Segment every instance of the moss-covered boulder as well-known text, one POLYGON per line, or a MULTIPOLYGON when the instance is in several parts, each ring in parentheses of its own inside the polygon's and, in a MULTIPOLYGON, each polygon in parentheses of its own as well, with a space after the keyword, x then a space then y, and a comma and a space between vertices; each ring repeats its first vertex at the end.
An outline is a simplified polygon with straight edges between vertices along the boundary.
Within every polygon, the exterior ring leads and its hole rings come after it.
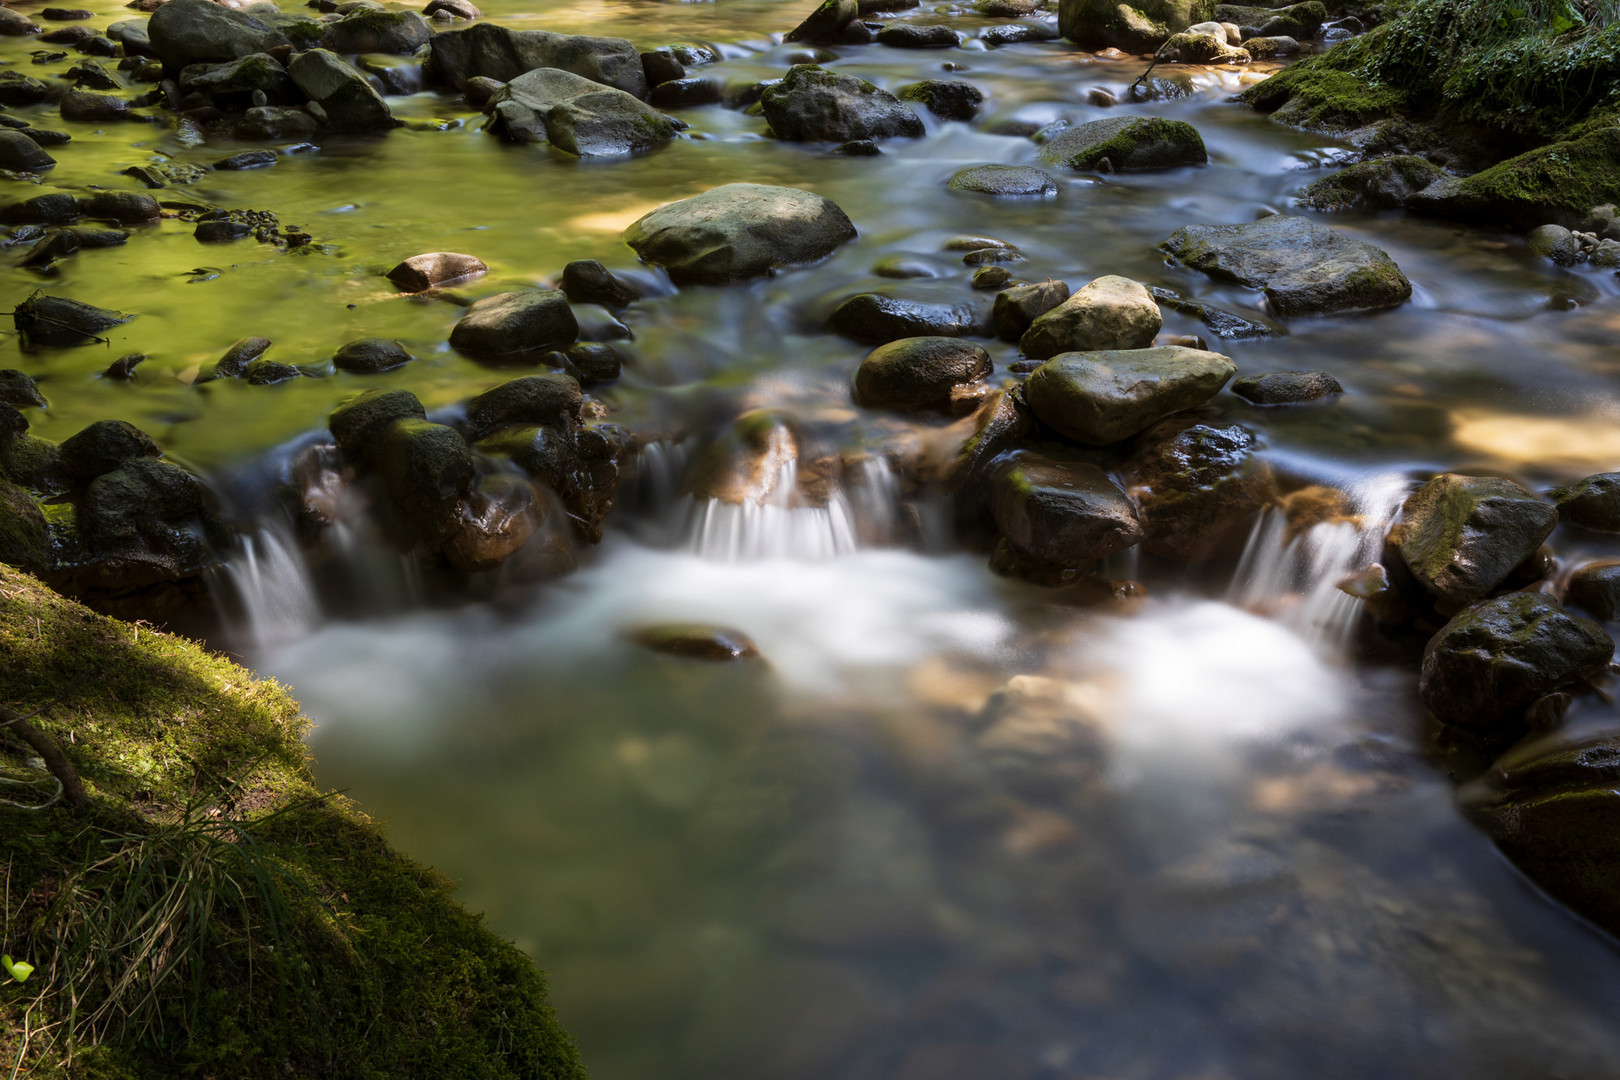
MULTIPOLYGON (((0 951, 40 964, 37 983, 46 995, 0 997, 0 1056, 32 1075, 50 1076, 60 1048, 24 1032, 70 1018, 69 969, 45 966, 74 946, 78 925, 65 917, 63 881, 76 883, 71 902, 92 913, 141 898, 127 891, 131 864, 157 834, 185 839, 184 820, 216 822, 227 843, 184 847, 208 860, 200 869, 233 873, 252 890, 254 870, 267 874, 287 917, 276 927, 243 921, 265 909, 217 893, 203 929, 211 936, 205 963, 162 982, 140 981, 159 1020, 147 1036, 112 1026, 93 1038, 81 1027, 74 1074, 132 1080, 192 1074, 275 1080, 291 1075, 363 1080, 426 1075, 502 1080, 583 1078, 578 1052, 553 1015, 544 978, 528 959, 455 902, 451 882, 394 850, 356 806, 316 790, 302 739, 309 725, 285 690, 182 638, 92 614, 21 572, 0 568, 0 702, 24 713, 61 697, 57 707, 32 722, 57 742, 85 784, 90 803, 84 811, 0 809, 13 902, 0 933, 0 951), (111 862, 97 874, 84 875, 86 842, 111 862)), ((80 1018, 106 998, 101 966, 79 981, 80 1018)), ((25 763, 6 741, 0 751, 10 775, 25 763)), ((102 964, 134 963, 134 956, 114 952, 102 964)))
POLYGON ((1284 317, 1392 307, 1407 301, 1412 291, 1410 282, 1384 250, 1299 216, 1273 215, 1251 222, 1231 226, 1191 225, 1172 234, 1161 247, 1183 263, 1218 280, 1262 289, 1273 312, 1284 317))
POLYGON ((1557 524, 1556 508, 1514 482, 1496 477, 1475 477, 1447 473, 1435 477, 1407 498, 1391 537, 1414 578, 1431 593, 1454 607, 1482 598, 1498 587, 1513 570, 1532 556, 1557 524))
POLYGON ((0 563, 24 569, 34 573, 43 573, 51 563, 46 522, 43 514, 28 492, 0 476, 0 563))
POLYGON ((1062 36, 1084 47, 1093 48, 1114 47, 1133 52, 1152 52, 1173 34, 1214 18, 1216 0, 1135 0, 1127 4, 1115 0, 1061 0, 1059 7, 1059 31, 1062 36))
POLYGON ((1425 159, 1412 155, 1392 155, 1355 164, 1338 173, 1313 182, 1300 198, 1302 205, 1318 210, 1333 211, 1364 209, 1389 209, 1403 206, 1412 195, 1444 177, 1441 169, 1425 159))
POLYGON ((548 143, 566 153, 582 157, 615 157, 652 149, 674 139, 677 129, 670 119, 632 95, 560 69, 544 68, 523 74, 497 90, 486 106, 490 129, 514 142, 548 143))
POLYGON ((1525 731, 1525 711, 1541 697, 1604 673, 1613 654, 1615 644, 1596 622, 1566 613, 1552 597, 1533 593, 1514 593, 1478 602, 1462 610, 1431 639, 1424 651, 1418 692, 1439 721, 1490 739, 1512 738, 1525 731))
POLYGON ((1556 506, 1560 523, 1600 532, 1620 533, 1620 473, 1593 474, 1547 493, 1556 506))
POLYGON ((1039 152, 1040 161, 1050 166, 1101 172, 1125 172, 1154 170, 1205 164, 1208 158, 1207 150, 1196 128, 1186 122, 1156 117, 1123 116, 1107 118, 1062 129, 1043 144, 1039 152))
POLYGON ((1221 4, 1216 7, 1215 18, 1219 21, 1238 25, 1246 37, 1286 36, 1298 39, 1313 38, 1328 17, 1327 7, 1318 0, 1305 0, 1305 2, 1279 7, 1254 6, 1221 4))
POLYGON ((1575 138, 1532 150, 1467 177, 1446 177, 1407 198, 1406 205, 1413 211, 1456 220, 1505 228, 1530 229, 1551 221, 1571 226, 1579 225, 1594 206, 1620 201, 1620 127, 1599 127, 1575 138))
POLYGON ((1177 63, 1216 64, 1249 63, 1252 57, 1246 49, 1228 44, 1224 39, 1224 35, 1218 36, 1212 33, 1197 33, 1185 31, 1171 36, 1158 51, 1157 55, 1161 61, 1177 63))

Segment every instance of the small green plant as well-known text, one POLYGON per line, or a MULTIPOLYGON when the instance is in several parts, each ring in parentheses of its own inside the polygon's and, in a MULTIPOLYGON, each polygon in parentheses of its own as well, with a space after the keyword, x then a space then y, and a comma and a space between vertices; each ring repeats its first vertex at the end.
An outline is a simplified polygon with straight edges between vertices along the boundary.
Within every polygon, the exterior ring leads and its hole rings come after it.
POLYGON ((10 978, 19 984, 25 982, 35 969, 32 965, 23 961, 15 961, 8 955, 0 954, 0 967, 10 978))

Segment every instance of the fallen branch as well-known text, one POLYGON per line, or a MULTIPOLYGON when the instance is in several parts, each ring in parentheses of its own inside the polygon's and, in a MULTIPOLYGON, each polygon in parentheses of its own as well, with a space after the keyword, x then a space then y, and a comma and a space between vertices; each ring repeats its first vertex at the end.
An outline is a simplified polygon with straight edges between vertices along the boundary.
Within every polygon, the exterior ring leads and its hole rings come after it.
MULTIPOLYGON (((79 776, 55 740, 29 722, 32 718, 41 714, 60 700, 61 696, 28 714, 20 714, 0 704, 0 728, 12 730, 39 755, 52 775, 61 786, 63 796, 70 810, 79 810, 88 805, 88 799, 79 776)), ((64 694, 72 691, 72 686, 64 694)))

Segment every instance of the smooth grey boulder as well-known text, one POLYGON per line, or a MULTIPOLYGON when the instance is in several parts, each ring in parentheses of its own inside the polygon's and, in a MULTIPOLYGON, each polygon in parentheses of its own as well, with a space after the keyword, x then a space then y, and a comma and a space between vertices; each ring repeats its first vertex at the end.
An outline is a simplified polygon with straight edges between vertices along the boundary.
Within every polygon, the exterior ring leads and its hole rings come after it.
POLYGON ((779 267, 807 264, 825 258, 857 234, 847 215, 831 200, 799 189, 752 184, 728 184, 654 210, 627 228, 624 239, 644 261, 663 267, 677 284, 721 284, 769 274, 779 267))
POLYGON ((995 477, 991 506, 996 526, 1014 549, 1047 563, 1065 567, 1080 567, 1139 543, 1143 533, 1134 502, 1108 474, 1094 464, 1051 461, 1022 454, 995 477))
POLYGON ((1548 493, 1556 506, 1560 523, 1600 532, 1620 532, 1620 473, 1602 473, 1586 477, 1573 483, 1553 490, 1548 493))
POLYGON ((1423 588, 1455 606, 1469 603, 1490 594, 1517 567, 1536 552, 1557 524, 1558 512, 1553 506, 1514 482, 1496 477, 1475 477, 1447 473, 1435 477, 1407 498, 1392 536, 1405 563, 1423 588))
POLYGON ((789 141, 812 141, 841 142, 899 137, 919 137, 926 131, 920 117, 893 95, 860 78, 827 70, 813 64, 794 65, 782 80, 765 89, 760 98, 761 110, 777 138, 789 141))
POLYGON ((542 68, 518 76, 493 95, 484 111, 491 117, 489 127, 506 138, 518 142, 548 142, 562 151, 582 157, 620 156, 661 146, 676 136, 674 122, 634 96, 560 69, 542 68))
POLYGON ((639 51, 627 39, 557 34, 541 30, 516 31, 491 23, 478 23, 470 27, 439 32, 433 36, 428 67, 435 80, 465 91, 468 80, 478 76, 505 83, 537 68, 558 68, 643 98, 648 90, 639 51))
POLYGON ((0 129, 0 169, 24 172, 36 172, 52 168, 56 163, 55 159, 20 130, 0 129))
POLYGON ((1042 197, 1056 195, 1059 189, 1055 179, 1044 171, 1033 167, 990 164, 961 169, 950 178, 948 185, 951 189, 990 195, 1003 198, 1042 197))
POLYGON ((387 130, 396 124, 388 105, 360 72, 336 54, 326 49, 310 49, 294 55, 288 68, 292 80, 303 93, 325 111, 329 125, 337 131, 352 132, 387 130))
POLYGON ((1056 356, 1031 373, 1025 384, 1025 398, 1039 420, 1071 439, 1094 447, 1114 444, 1141 432, 1169 414, 1200 406, 1220 391, 1236 370, 1236 364, 1224 355, 1176 346, 1158 348, 1067 353, 1056 356))
POLYGON ((1256 405, 1276 406, 1308 403, 1342 394, 1343 386, 1329 373, 1318 371, 1283 371, 1242 377, 1233 382, 1231 388, 1234 394, 1256 405))
POLYGON ((858 0, 823 0, 800 24, 786 34, 783 39, 785 43, 836 43, 846 28, 857 19, 861 12, 858 0))
POLYGON ((856 396, 861 403, 870 407, 909 409, 944 409, 950 406, 952 388, 979 381, 989 374, 992 366, 988 352, 982 346, 951 337, 911 337, 890 342, 875 349, 864 358, 855 376, 856 396))
POLYGON ((1115 275, 1106 275, 1087 284, 1058 305, 1035 318, 1020 340, 1020 349, 1030 358, 1044 360, 1060 353, 1143 349, 1150 345, 1162 326, 1162 316, 1158 306, 1145 286, 1133 280, 1115 275))
POLYGON ((202 63, 189 65, 181 71, 178 82, 182 91, 208 94, 249 93, 257 90, 273 97, 285 94, 291 83, 285 67, 267 53, 254 53, 226 63, 202 63))
POLYGON ((1599 624, 1567 613, 1550 596, 1528 593, 1514 593, 1470 605, 1462 610, 1433 637, 1424 650, 1418 691, 1431 712, 1444 723, 1490 737, 1511 737, 1525 730, 1524 713, 1539 697, 1605 673, 1615 645, 1599 624))
POLYGON ((1208 159, 1207 150, 1197 129, 1187 122, 1157 117, 1123 116, 1107 118, 1065 128, 1053 135, 1041 147, 1038 156, 1045 165, 1079 170, 1105 172, 1124 172, 1147 171, 1205 164, 1208 159))
POLYGON ((188 65, 201 62, 226 62, 288 44, 286 36, 267 21, 207 0, 171 0, 152 14, 147 30, 152 50, 169 70, 178 71, 188 65))
POLYGON ((1129 4, 1114 0, 1060 0, 1058 27, 1060 34, 1079 45, 1090 48, 1115 47, 1126 51, 1146 53, 1155 50, 1173 34, 1186 30, 1193 25, 1214 20, 1216 5, 1215 0, 1130 0, 1129 4))
POLYGON ((339 348, 333 357, 333 366, 340 370, 358 373, 374 373, 398 367, 410 362, 413 358, 397 340, 378 338, 364 338, 347 343, 339 348))
POLYGON ((1412 285, 1391 258, 1380 248, 1304 218, 1275 214, 1247 224, 1221 226, 1194 225, 1178 230, 1161 246, 1184 264, 1215 279, 1261 289, 1274 312, 1283 317, 1398 306, 1411 297, 1412 285))
POLYGON ((1042 282, 1013 286, 997 293, 993 302, 992 319, 996 336, 1007 341, 1018 341, 1038 317, 1059 306, 1071 296, 1069 285, 1059 280, 1049 279, 1042 282))
POLYGON ((958 337, 979 335, 985 328, 984 312, 978 305, 969 303, 956 304, 908 300, 876 293, 863 293, 846 300, 831 312, 827 321, 828 328, 841 335, 866 344, 878 345, 910 337, 958 337))
POLYGON ((1302 204, 1313 209, 1331 211, 1368 207, 1386 209, 1402 206, 1410 196, 1445 176, 1441 169, 1423 158, 1412 155, 1395 155, 1361 162, 1350 166, 1338 173, 1313 182, 1304 192, 1302 204))
POLYGON ((432 32, 427 22, 421 15, 411 11, 381 11, 365 8, 355 8, 328 26, 322 40, 322 46, 334 52, 348 54, 376 53, 396 55, 410 55, 431 39, 432 32))
POLYGON ((470 307, 452 330, 450 341, 452 347, 474 353, 506 354, 571 343, 578 337, 578 324, 564 294, 557 290, 533 290, 500 294, 477 302, 470 307))

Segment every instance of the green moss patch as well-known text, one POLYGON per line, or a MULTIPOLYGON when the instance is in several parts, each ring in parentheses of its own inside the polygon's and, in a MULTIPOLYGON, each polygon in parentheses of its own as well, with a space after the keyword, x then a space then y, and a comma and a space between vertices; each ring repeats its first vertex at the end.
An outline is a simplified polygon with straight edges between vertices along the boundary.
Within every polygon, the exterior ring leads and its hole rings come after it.
MULTIPOLYGON (((0 567, 0 702, 22 713, 60 699, 33 722, 59 742, 85 781, 92 805, 79 814, 0 807, 4 854, 6 919, 0 950, 39 969, 27 983, 0 986, 0 1059, 34 1077, 427 1077, 584 1077, 577 1051, 553 1015, 543 977, 524 954, 500 940, 453 899, 451 882, 393 850, 364 816, 339 797, 318 797, 302 739, 308 724, 285 689, 178 637, 93 614, 20 571, 0 567), (102 1030, 67 1063, 66 987, 76 984, 90 1005, 105 997, 105 988, 69 980, 74 912, 99 899, 118 899, 126 851, 165 853, 153 861, 177 877, 172 835, 191 836, 177 822, 208 832, 219 872, 242 880, 265 868, 285 908, 278 923, 254 887, 221 895, 199 945, 198 975, 169 983, 143 1024, 102 1030), (83 872, 97 859, 109 860, 101 871, 83 872)), ((0 743, 0 773, 19 778, 29 755, 14 738, 0 743)))

